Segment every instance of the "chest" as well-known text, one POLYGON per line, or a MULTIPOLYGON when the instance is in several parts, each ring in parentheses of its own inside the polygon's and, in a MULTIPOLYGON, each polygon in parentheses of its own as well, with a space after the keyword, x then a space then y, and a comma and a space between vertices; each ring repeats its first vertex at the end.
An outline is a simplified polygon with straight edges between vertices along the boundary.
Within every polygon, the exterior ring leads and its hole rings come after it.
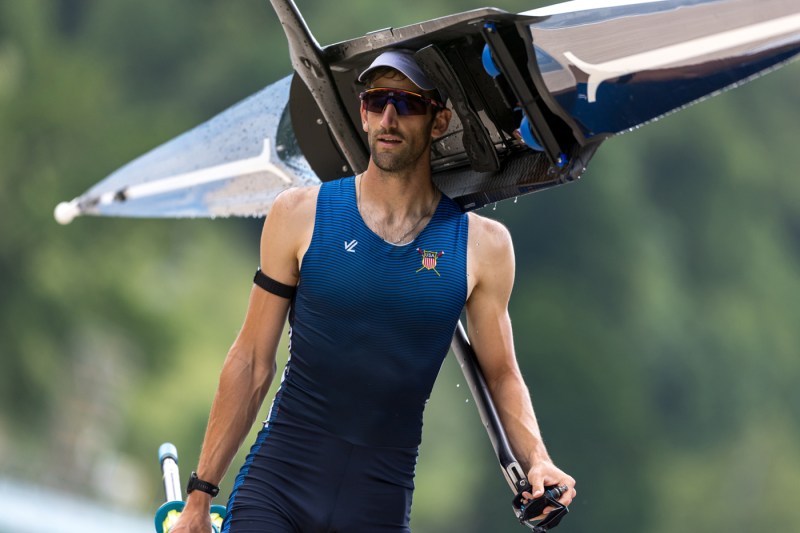
POLYGON ((383 313, 410 318, 438 310, 448 315, 460 313, 466 299, 467 289, 467 238, 459 224, 442 224, 435 220, 411 243, 401 246, 392 245, 379 238, 359 220, 342 220, 316 228, 302 262, 300 286, 305 295, 313 300, 320 310, 330 313, 345 313, 351 316, 362 316, 366 313, 383 313))

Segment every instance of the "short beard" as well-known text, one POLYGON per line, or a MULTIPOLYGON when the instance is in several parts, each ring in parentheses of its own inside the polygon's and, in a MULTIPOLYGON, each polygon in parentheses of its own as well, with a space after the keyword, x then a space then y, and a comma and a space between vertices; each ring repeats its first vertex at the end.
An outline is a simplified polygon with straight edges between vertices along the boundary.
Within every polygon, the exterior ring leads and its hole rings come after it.
POLYGON ((394 173, 400 172, 414 166, 419 157, 420 154, 415 154, 407 153, 399 155, 382 153, 376 155, 373 151, 372 159, 376 166, 381 170, 385 172, 394 173))
POLYGON ((430 150, 429 144, 423 143, 418 150, 414 144, 410 144, 405 137, 401 137, 395 132, 381 130, 374 135, 369 137, 371 157, 377 168, 385 172, 396 173, 404 171, 415 167, 420 158, 424 156, 425 150, 430 150), (376 149, 377 138, 382 135, 394 135, 401 138, 408 150, 397 154, 383 153, 379 153, 376 149))

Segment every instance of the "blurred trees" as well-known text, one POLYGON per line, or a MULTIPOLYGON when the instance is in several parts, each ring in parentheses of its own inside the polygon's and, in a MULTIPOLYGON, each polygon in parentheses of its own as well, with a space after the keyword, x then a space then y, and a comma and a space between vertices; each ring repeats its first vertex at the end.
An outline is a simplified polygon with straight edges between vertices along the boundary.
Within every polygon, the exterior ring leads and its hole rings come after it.
MULTIPOLYGON (((551 453, 579 482, 579 497, 561 528, 565 531, 725 531, 736 528, 788 531, 800 529, 800 512, 791 497, 800 474, 800 402, 797 318, 800 314, 800 190, 792 165, 798 130, 800 70, 795 65, 629 135, 607 141, 581 182, 483 210, 508 224, 516 241, 518 271, 512 309, 518 352, 551 453)), ((0 472, 81 491, 106 503, 151 512, 162 497, 154 451, 162 441, 173 440, 181 451, 184 474, 195 464, 221 360, 242 319, 257 254, 259 220, 206 221, 81 219, 64 228, 52 221, 53 206, 76 195, 125 162, 197 124, 290 71, 284 36, 266 1, 38 1, 0 2, 0 472)), ((448 359, 426 414, 426 439, 421 453, 414 513, 415 532, 520 531, 509 512, 509 495, 456 364, 448 359)), ((481 1, 381 3, 348 0, 346 17, 340 4, 307 0, 297 2, 321 44, 344 40, 381 27, 403 25, 483 5, 481 1)), ((509 0, 496 7, 518 12, 537 6, 509 0)))

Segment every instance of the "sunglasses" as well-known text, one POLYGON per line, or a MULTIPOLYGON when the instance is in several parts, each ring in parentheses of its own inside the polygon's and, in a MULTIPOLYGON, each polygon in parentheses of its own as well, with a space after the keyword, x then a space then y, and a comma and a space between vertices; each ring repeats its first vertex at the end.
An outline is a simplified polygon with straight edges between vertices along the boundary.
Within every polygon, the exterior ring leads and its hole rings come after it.
POLYGON ((416 93, 399 89, 381 88, 373 88, 360 93, 359 97, 365 104, 367 111, 375 113, 382 113, 385 108, 389 103, 393 104, 398 115, 402 116, 415 115, 423 115, 427 113, 428 107, 441 108, 446 107, 441 102, 428 98, 416 93))

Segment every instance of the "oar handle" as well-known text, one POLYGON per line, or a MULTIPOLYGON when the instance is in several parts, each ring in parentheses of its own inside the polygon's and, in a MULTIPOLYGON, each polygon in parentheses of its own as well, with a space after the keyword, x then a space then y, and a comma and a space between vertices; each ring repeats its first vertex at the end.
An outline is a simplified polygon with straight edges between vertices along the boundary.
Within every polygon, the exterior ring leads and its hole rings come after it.
POLYGON ((471 391, 482 421, 485 427, 504 475, 512 490, 515 494, 530 487, 525 473, 513 453, 477 359, 461 322, 459 321, 452 343, 452 348, 471 391))
POLYGON ((182 501, 182 496, 178 463, 178 455, 176 447, 170 443, 164 443, 159 448, 158 455, 161 466, 165 491, 166 501, 182 501))
MULTIPOLYGON (((181 484, 178 463, 178 455, 176 447, 170 443, 164 443, 159 447, 158 454, 162 472, 166 499, 165 503, 157 510, 155 517, 155 525, 156 533, 168 533, 177 521, 185 505, 182 497, 181 484)), ((211 505, 210 514, 212 525, 212 533, 219 533, 226 513, 225 507, 220 505, 211 505)))
POLYGON ((512 505, 515 514, 521 523, 536 533, 543 533, 556 526, 568 511, 567 507, 557 501, 568 487, 548 486, 544 495, 525 506, 522 502, 522 492, 533 491, 525 473, 514 455, 507 436, 495 406, 475 353, 471 345, 461 322, 459 320, 452 342, 452 348, 472 393, 482 421, 486 429, 498 460, 508 483, 515 495, 512 505), (549 504, 555 508, 546 518, 534 524, 530 519, 540 515, 549 504))

